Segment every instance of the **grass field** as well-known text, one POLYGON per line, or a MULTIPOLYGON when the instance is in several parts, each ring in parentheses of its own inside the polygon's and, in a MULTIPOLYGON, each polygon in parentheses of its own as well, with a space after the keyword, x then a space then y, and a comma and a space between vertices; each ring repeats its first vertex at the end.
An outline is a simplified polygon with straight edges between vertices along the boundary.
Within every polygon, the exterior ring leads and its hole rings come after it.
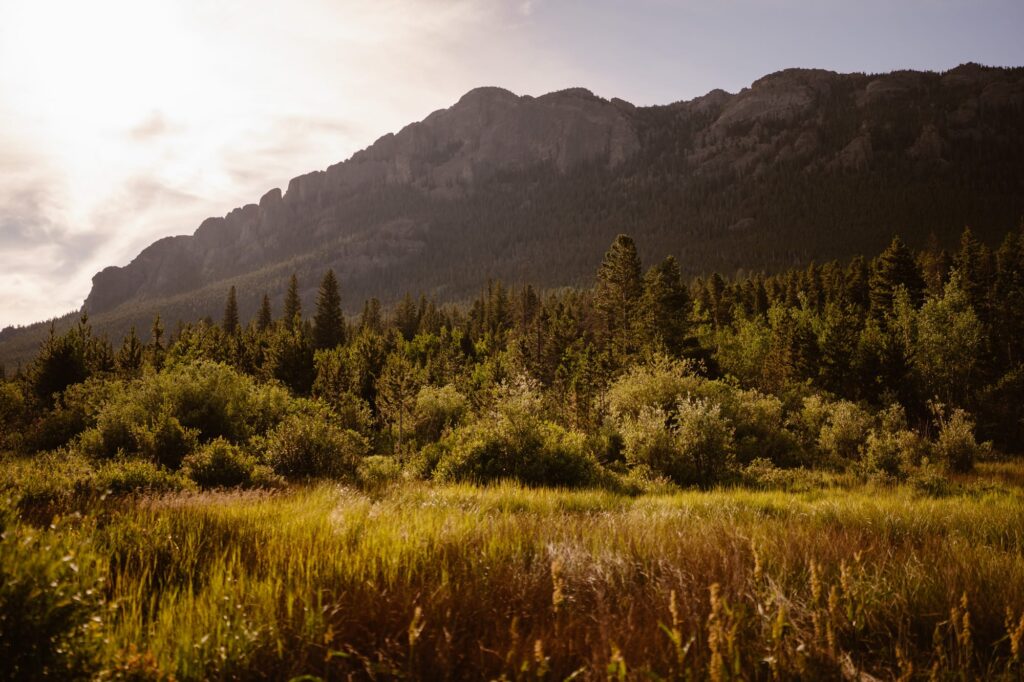
POLYGON ((1024 466, 991 463, 936 496, 918 488, 865 482, 794 492, 737 489, 630 497, 609 492, 405 484, 372 494, 326 484, 267 492, 192 493, 95 501, 79 514, 70 509, 47 528, 18 520, 10 508, 5 516, 0 594, 4 633, 0 657, 9 661, 8 675, 97 676, 108 679, 347 679, 753 679, 1021 678, 1024 665, 1024 466))

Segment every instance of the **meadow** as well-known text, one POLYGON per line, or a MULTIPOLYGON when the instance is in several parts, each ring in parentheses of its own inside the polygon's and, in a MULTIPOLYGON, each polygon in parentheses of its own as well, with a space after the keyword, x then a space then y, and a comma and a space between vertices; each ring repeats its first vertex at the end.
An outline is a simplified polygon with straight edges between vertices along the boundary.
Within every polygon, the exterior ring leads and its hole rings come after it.
POLYGON ((511 483, 482 486, 401 481, 372 488, 315 482, 276 490, 155 493, 68 499, 48 523, 9 487, 2 522, 0 601, 5 634, 0 651, 9 677, 56 676, 107 679, 981 679, 1020 679, 1024 663, 1024 465, 989 461, 969 475, 929 482, 792 474, 761 486, 626 494, 594 489, 527 488, 511 483))

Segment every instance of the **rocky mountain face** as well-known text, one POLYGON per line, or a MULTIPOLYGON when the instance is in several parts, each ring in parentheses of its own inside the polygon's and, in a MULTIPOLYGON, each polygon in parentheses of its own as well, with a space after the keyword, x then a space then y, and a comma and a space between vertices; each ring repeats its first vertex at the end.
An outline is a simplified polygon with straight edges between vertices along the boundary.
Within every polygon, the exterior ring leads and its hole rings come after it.
MULTIPOLYGON (((345 162, 292 179, 283 195, 279 188, 267 192, 259 201, 203 222, 192 237, 172 237, 155 242, 126 268, 110 267, 96 275, 84 308, 98 314, 131 299, 164 296, 192 290, 205 283, 254 270, 307 249, 338 241, 374 240, 408 233, 414 226, 401 217, 375 224, 351 212, 367 194, 389 187, 409 188, 430 197, 456 201, 499 173, 525 169, 538 164, 549 164, 563 173, 593 159, 614 168, 636 153, 640 144, 630 116, 632 107, 623 102, 607 102, 580 88, 536 97, 519 97, 501 88, 480 88, 467 93, 451 108, 433 113, 423 121, 386 136, 345 162), (377 234, 361 232, 367 228, 377 228, 377 234)), ((370 243, 365 261, 354 265, 364 270, 374 259, 370 243)))
MULTIPOLYGON (((677 254, 687 274, 773 268, 879 250, 897 231, 913 244, 932 234, 950 241, 968 223, 982 236, 999 234, 1016 225, 1024 214, 1024 70, 964 65, 944 73, 903 71, 873 76, 794 68, 765 76, 735 95, 717 89, 693 100, 643 108, 574 88, 538 97, 520 96, 499 88, 473 89, 452 106, 385 137, 341 163, 291 180, 285 192, 273 188, 257 202, 203 222, 193 235, 166 238, 152 244, 126 267, 110 267, 97 274, 84 305, 96 326, 118 335, 132 323, 144 329, 157 310, 170 320, 219 315, 228 286, 238 285, 243 316, 251 312, 266 290, 278 301, 288 275, 297 271, 310 304, 321 272, 332 266, 341 280, 347 312, 355 312, 370 295, 390 302, 409 290, 451 301, 471 296, 490 277, 549 286, 586 283, 615 233, 631 232, 648 259, 677 254)), ((0 333, 0 354, 17 346, 26 329, 0 333)))

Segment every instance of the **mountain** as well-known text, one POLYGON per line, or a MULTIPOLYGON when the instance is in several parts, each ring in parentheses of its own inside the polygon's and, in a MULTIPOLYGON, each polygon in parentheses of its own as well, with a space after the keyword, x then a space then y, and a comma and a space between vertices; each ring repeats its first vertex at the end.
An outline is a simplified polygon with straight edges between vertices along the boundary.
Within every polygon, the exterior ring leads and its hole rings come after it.
MULTIPOLYGON (((159 239, 125 267, 110 267, 97 274, 84 305, 96 328, 117 336, 133 324, 145 330, 156 311, 169 321, 220 315, 228 286, 237 285, 243 318, 253 313, 265 290, 279 303, 288 277, 296 271, 309 304, 322 271, 332 266, 341 280, 346 311, 354 314, 371 295, 389 303, 408 291, 457 302, 477 291, 489 277, 550 287, 588 283, 607 245, 618 232, 632 233, 647 260, 675 253, 687 275, 780 267, 879 251, 895 232, 920 245, 931 233, 947 244, 968 224, 983 238, 1002 234, 1024 215, 1024 69, 966 64, 943 73, 903 71, 873 76, 794 68, 765 76, 735 95, 718 89, 693 100, 643 108, 576 88, 530 98, 498 88, 473 89, 452 106, 384 137, 340 164, 292 179, 285 192, 273 188, 257 202, 203 222, 193 235, 159 239)), ((10 364, 31 354, 44 325, 0 332, 0 357, 10 364)))

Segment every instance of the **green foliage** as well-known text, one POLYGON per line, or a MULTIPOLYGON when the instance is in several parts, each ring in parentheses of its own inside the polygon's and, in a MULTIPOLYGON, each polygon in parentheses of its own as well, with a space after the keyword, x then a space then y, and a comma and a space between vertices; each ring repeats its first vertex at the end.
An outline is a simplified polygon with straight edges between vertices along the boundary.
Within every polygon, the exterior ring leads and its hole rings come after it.
POLYGON ((20 523, 7 502, 0 502, 0 662, 0 677, 13 680, 60 679, 84 679, 95 671, 100 629, 103 617, 104 591, 100 570, 102 563, 87 544, 87 529, 78 530, 65 523, 41 530, 20 523))
POLYGON ((260 466, 256 458, 248 454, 242 449, 221 438, 217 438, 186 457, 182 463, 182 473, 203 488, 247 486, 254 485, 254 480, 267 480, 267 471, 255 472, 260 466))
POLYGON ((403 473, 402 464, 394 457, 375 455, 364 458, 359 462, 356 473, 356 479, 360 487, 364 490, 375 492, 379 492, 401 480, 403 473))
POLYGON ((735 429, 722 414, 721 407, 705 399, 688 398, 679 400, 671 416, 659 408, 646 408, 635 418, 627 418, 623 425, 626 460, 635 465, 644 465, 682 485, 710 486, 724 479, 733 466, 735 447, 735 429))
POLYGON ((316 477, 353 478, 361 459, 367 454, 369 447, 365 438, 356 432, 336 426, 328 412, 298 413, 286 418, 268 433, 263 445, 266 461, 280 474, 290 478, 316 477))
POLYGON ((528 485, 579 486, 593 481, 598 469, 597 461, 585 448, 585 438, 541 418, 540 399, 534 388, 527 383, 502 385, 491 411, 481 419, 452 430, 441 442, 442 454, 434 472, 434 477, 443 481, 471 481, 482 483, 503 480, 516 480, 528 485))
POLYGON ((989 443, 979 444, 974 436, 975 424, 964 410, 957 408, 948 413, 940 406, 936 406, 935 410, 939 428, 939 432, 933 450, 936 460, 952 472, 964 473, 972 470, 978 460, 987 456, 991 448, 989 443))
POLYGON ((414 426, 417 440, 422 444, 438 441, 444 432, 460 424, 469 413, 469 401, 451 383, 441 387, 423 386, 417 394, 413 411, 414 426))
POLYGON ((860 457, 862 446, 868 434, 873 422, 870 414, 853 402, 847 401, 839 401, 828 405, 824 423, 821 427, 817 441, 818 445, 823 452, 839 459, 856 460, 860 457))
POLYGON ((314 344, 316 348, 321 349, 333 348, 344 342, 345 332, 344 319, 341 308, 341 297, 337 280, 332 269, 328 270, 322 279, 318 293, 316 313, 314 319, 314 344))
POLYGON ((139 493, 156 494, 178 492, 191 489, 193 486, 190 480, 178 472, 173 472, 153 462, 137 459, 118 459, 102 463, 97 469, 93 485, 96 490, 117 495, 139 493))

